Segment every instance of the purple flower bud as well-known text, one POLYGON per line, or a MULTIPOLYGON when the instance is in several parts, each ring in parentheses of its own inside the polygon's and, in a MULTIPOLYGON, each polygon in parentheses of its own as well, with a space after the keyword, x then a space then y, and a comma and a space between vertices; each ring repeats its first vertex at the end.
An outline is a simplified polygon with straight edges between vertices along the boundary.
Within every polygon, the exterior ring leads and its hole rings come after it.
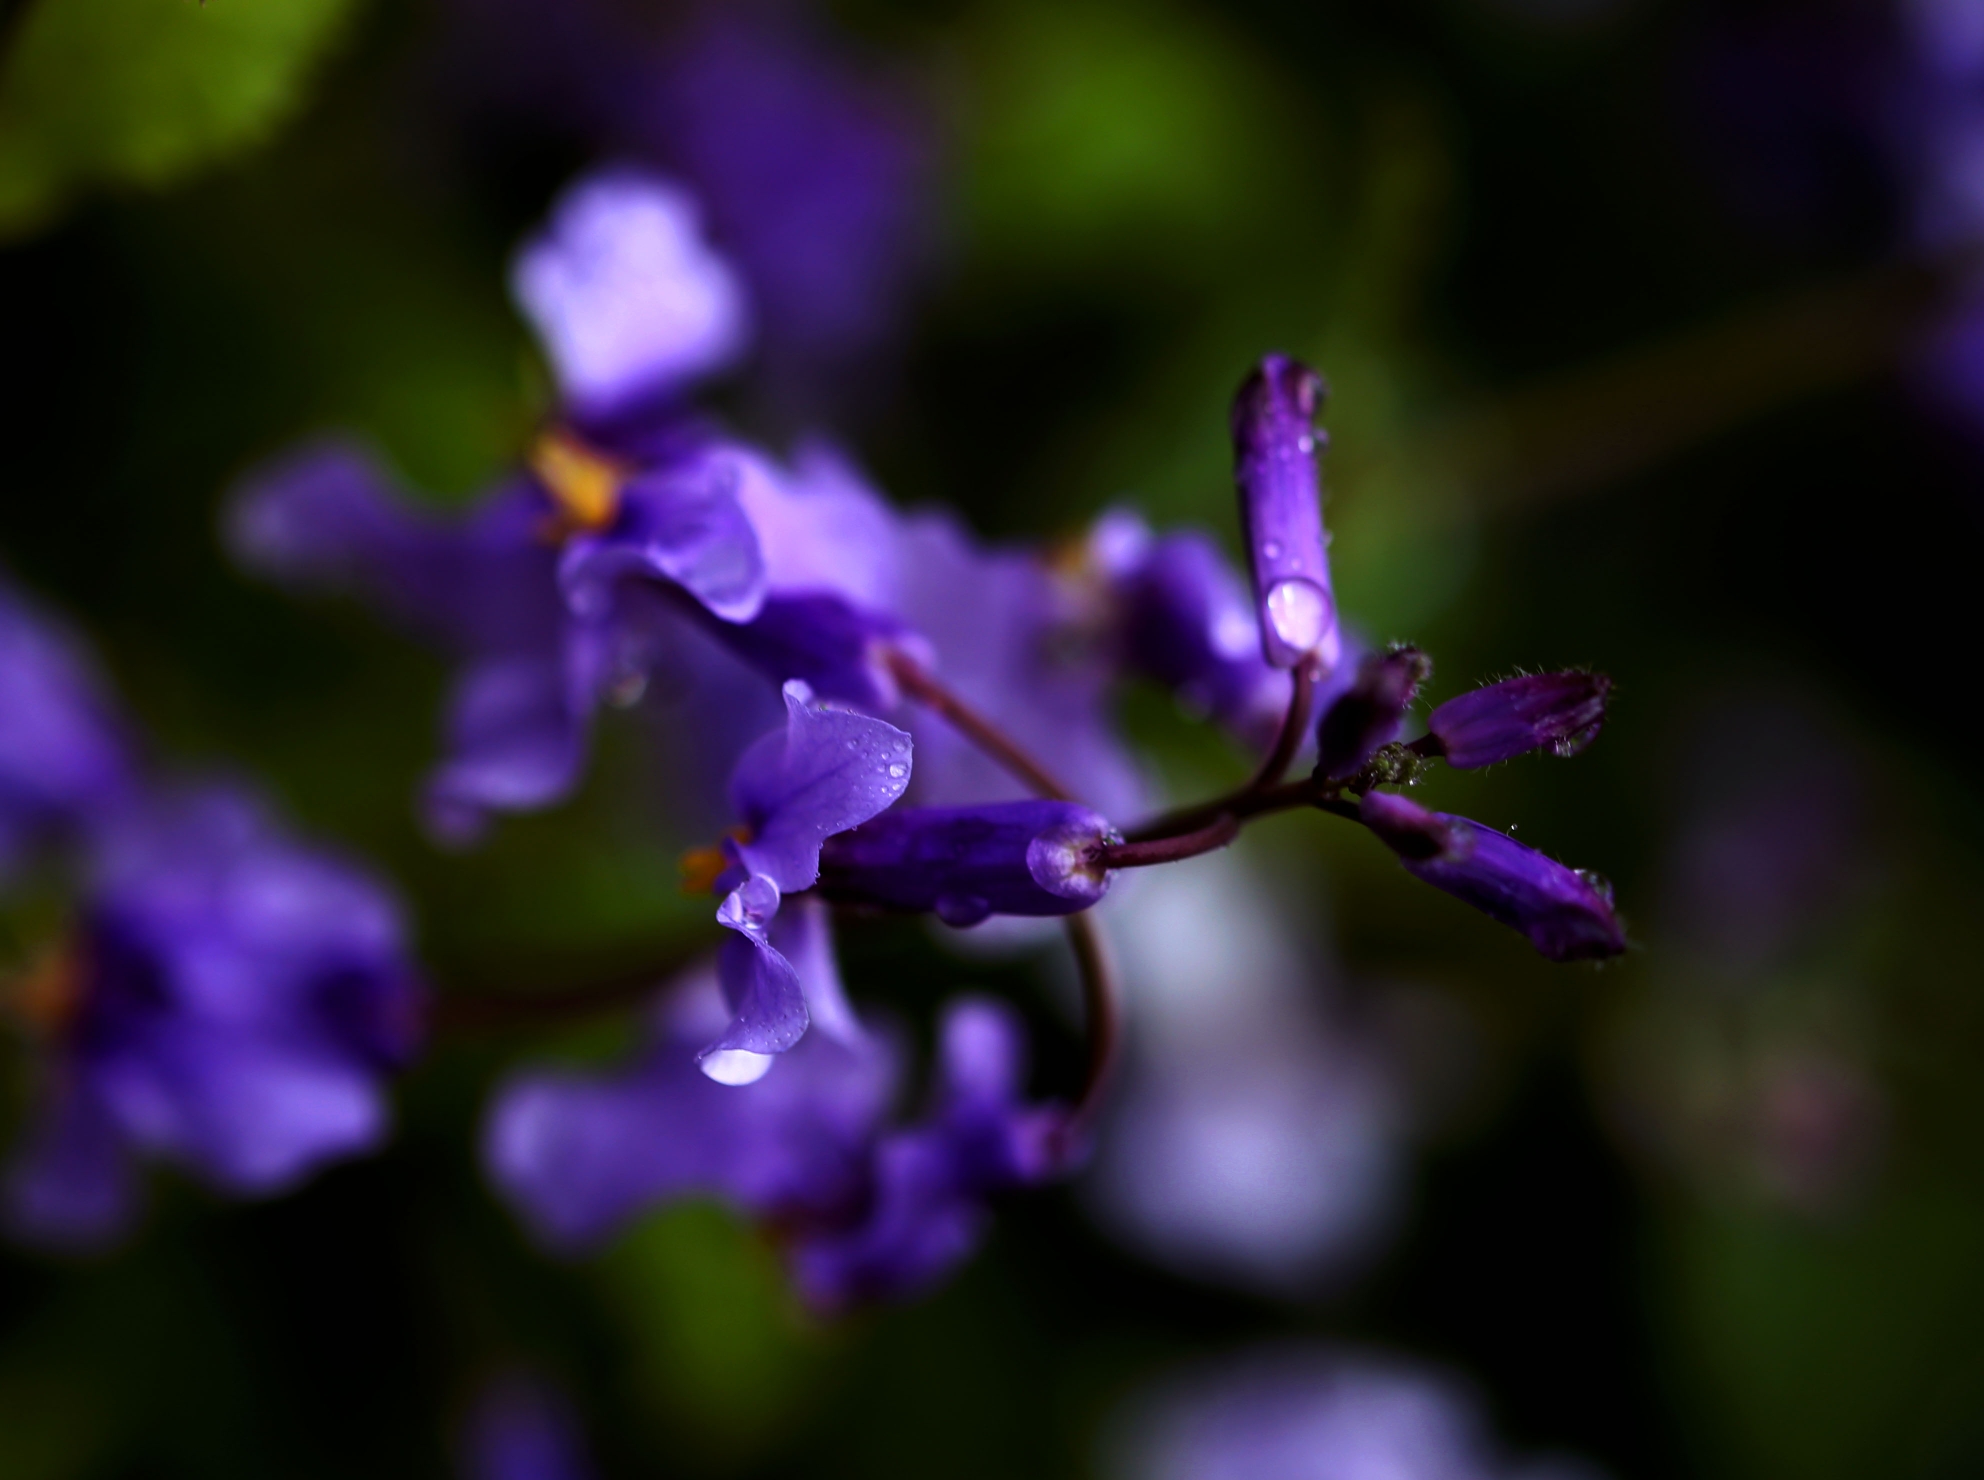
POLYGON ((1311 660, 1327 671, 1338 663, 1342 648, 1327 560, 1317 461, 1318 433, 1313 424, 1326 390, 1321 379, 1306 366, 1286 356, 1269 355, 1242 386, 1231 409, 1242 520, 1266 660, 1275 667, 1292 668, 1311 660))
POLYGON ((1465 818, 1431 812, 1402 797, 1373 791, 1361 800, 1361 820, 1402 857, 1406 869, 1420 878, 1526 935, 1540 953, 1552 960, 1602 959, 1624 952, 1624 930, 1613 909, 1610 886, 1596 876, 1567 868, 1501 833, 1465 818))
MULTIPOLYGON (((1126 664, 1174 691, 1183 704, 1204 713, 1249 744, 1265 747, 1273 738, 1289 705, 1289 681, 1285 672, 1269 666, 1261 656, 1258 627, 1242 582, 1210 538, 1198 531, 1185 531, 1154 540, 1127 516, 1119 514, 1104 520, 1142 544, 1113 574, 1121 605, 1123 657, 1126 664)), ((1098 526, 1098 539, 1113 532, 1098 526)))
POLYGON ((1076 804, 1035 800, 963 808, 916 808, 893 811, 827 841, 820 856, 822 893, 834 901, 912 912, 932 911, 947 923, 963 929, 992 915, 1059 916, 1089 908, 1106 894, 1110 876, 1094 859, 1095 850, 1116 836, 1104 817, 1076 804))
POLYGON ((1351 686, 1325 711, 1317 729, 1318 758, 1316 774, 1330 781, 1353 777, 1379 748, 1395 740, 1405 713, 1431 670, 1430 660, 1416 648, 1402 647, 1366 658, 1351 686))
POLYGON ((1611 681, 1607 676, 1580 670, 1518 677, 1472 691, 1438 706, 1428 718, 1428 731, 1449 764, 1462 769, 1480 768, 1546 746, 1558 757, 1571 757, 1593 742, 1603 725, 1611 681))

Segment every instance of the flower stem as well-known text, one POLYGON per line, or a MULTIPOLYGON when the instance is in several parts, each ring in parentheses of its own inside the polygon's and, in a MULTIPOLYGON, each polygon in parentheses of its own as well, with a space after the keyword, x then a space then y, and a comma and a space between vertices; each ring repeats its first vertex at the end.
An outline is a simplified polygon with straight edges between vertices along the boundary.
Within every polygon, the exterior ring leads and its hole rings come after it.
POLYGON ((1086 911, 1065 917, 1065 925, 1080 977, 1085 1015, 1088 1053, 1084 1079, 1069 1126, 1070 1150, 1086 1140, 1086 1133, 1092 1124, 1112 1080, 1120 1050, 1123 1014, 1120 982, 1110 945, 1092 912, 1086 911))
POLYGON ((943 718, 957 731, 1036 794, 1052 800, 1073 801, 1072 793, 1016 742, 940 682, 935 676, 906 654, 893 650, 888 657, 888 667, 905 695, 943 718))

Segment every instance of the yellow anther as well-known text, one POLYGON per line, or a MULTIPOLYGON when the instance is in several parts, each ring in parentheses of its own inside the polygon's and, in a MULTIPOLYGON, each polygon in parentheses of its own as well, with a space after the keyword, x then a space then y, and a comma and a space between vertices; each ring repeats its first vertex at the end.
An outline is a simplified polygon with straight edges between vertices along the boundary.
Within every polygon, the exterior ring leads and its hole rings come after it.
POLYGON ((554 429, 539 436, 529 453, 529 465, 557 507, 556 533, 561 536, 606 529, 617 516, 621 491, 628 471, 567 432, 554 429))
MULTIPOLYGON (((713 893, 718 878, 733 865, 727 849, 720 844, 686 851, 679 860, 682 893, 693 896, 713 893)), ((739 845, 748 844, 754 835, 747 825, 738 825, 726 831, 725 838, 739 845)))
POLYGON ((86 984, 82 954, 73 941, 63 941, 44 950, 26 971, 5 981, 0 997, 18 1020, 36 1032, 51 1036, 59 1034, 73 1019, 81 1005, 86 984))
POLYGON ((717 879, 730 865, 721 847, 702 847, 686 851, 680 858, 681 890, 684 894, 693 896, 706 895, 713 891, 717 879))

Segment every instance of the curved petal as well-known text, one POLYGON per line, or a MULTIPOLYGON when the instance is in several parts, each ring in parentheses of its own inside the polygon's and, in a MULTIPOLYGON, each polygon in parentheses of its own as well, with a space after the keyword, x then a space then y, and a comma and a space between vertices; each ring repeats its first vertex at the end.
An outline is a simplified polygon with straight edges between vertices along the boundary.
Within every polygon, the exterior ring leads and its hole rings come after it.
POLYGON ((612 607, 616 586, 624 580, 659 579, 679 586, 724 622, 745 622, 756 616, 765 598, 765 565, 756 532, 736 496, 737 471, 718 459, 704 458, 686 467, 667 468, 637 476, 622 489, 620 514, 608 531, 572 540, 560 562, 559 579, 569 605, 580 616, 599 617, 612 607))
POLYGON ((752 831, 751 841, 737 850, 748 866, 788 894, 809 887, 818 879, 820 846, 827 837, 860 824, 892 804, 909 784, 912 744, 907 733, 872 717, 819 706, 803 683, 786 683, 787 726, 759 739, 740 760, 730 783, 733 806, 752 831))

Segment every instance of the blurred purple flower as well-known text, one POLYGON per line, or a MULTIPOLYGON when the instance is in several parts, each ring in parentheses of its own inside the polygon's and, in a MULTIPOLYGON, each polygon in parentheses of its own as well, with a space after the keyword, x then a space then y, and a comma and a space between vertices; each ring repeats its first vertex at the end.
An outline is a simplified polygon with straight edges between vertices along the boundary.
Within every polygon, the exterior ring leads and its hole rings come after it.
POLYGON ((708 972, 687 979, 665 997, 656 1037, 637 1067, 608 1078, 529 1070, 500 1090, 489 1116, 483 1155, 493 1181, 542 1241, 571 1253, 596 1247, 650 1207, 688 1197, 713 1197, 770 1228, 785 1246, 800 1294, 821 1311, 917 1293, 969 1255, 981 1235, 987 1196, 1063 1174, 1065 1162, 1060 1111, 1022 1103, 1020 1030, 1006 1008, 982 1001, 953 1004, 941 1032, 939 1088, 931 1115, 908 1130, 890 1131, 885 1120, 900 1079, 899 1057, 890 1036, 809 1034, 760 1079, 737 1085, 718 1084, 696 1068, 694 1049, 724 1012, 708 972))
POLYGON ((1088 542, 1108 582, 1107 595, 1119 633, 1123 666, 1170 689, 1188 709, 1205 715, 1251 748, 1262 749, 1271 743, 1288 707, 1290 684, 1286 671, 1269 665, 1262 656, 1259 629, 1243 582, 1207 534, 1192 529, 1154 538, 1138 516, 1118 509, 1099 520, 1088 542))
POLYGON ((703 242, 695 200, 667 182, 628 169, 596 171, 567 190, 554 206, 550 224, 518 253, 512 272, 512 295, 532 323, 551 363, 563 406, 579 422, 606 422, 637 403, 665 401, 689 384, 731 364, 741 351, 748 329, 743 292, 728 264, 703 242))
POLYGON ((397 906, 372 878, 344 861, 286 839, 252 800, 233 790, 211 789, 132 808, 106 827, 95 841, 95 871, 75 940, 30 982, 31 1015, 49 1039, 42 1096, 8 1181, 9 1217, 21 1237, 55 1245, 89 1245, 115 1238, 133 1210, 132 1158, 143 1153, 180 1163, 228 1193, 253 1196, 282 1191, 327 1162, 372 1149, 385 1135, 387 1114, 380 1081, 410 1055, 418 1036, 422 993, 408 960, 397 906))
POLYGON ((1294 1345, 1257 1349, 1156 1386, 1138 1398, 1119 1416, 1103 1472, 1116 1480, 1546 1480, 1596 1480, 1597 1472, 1575 1461, 1512 1463, 1493 1445, 1469 1396, 1452 1381, 1401 1360, 1344 1348, 1294 1345))
POLYGON ((0 884, 37 843, 70 835, 123 802, 133 790, 131 747, 87 654, 59 626, 32 608, 0 577, 0 884))
POLYGON ((680 179, 708 209, 714 239, 739 269, 758 334, 757 364, 775 393, 806 411, 841 403, 874 379, 878 356, 900 335, 905 305, 931 258, 935 127, 904 76, 865 60, 802 3, 702 4, 664 28, 641 23, 630 10, 597 0, 572 0, 551 9, 509 0, 459 0, 455 27, 442 44, 457 90, 528 115, 527 125, 575 131, 596 156, 625 158, 680 179))
POLYGON ((1380 1248, 1400 1209, 1410 1108, 1389 1055, 1329 1013, 1330 954, 1274 896, 1272 886, 1236 849, 1196 861, 1189 870, 1147 870, 1103 910, 1136 994, 1122 1083, 1102 1129, 1086 1193, 1102 1225, 1148 1258, 1193 1277, 1276 1295, 1312 1295, 1358 1272, 1380 1248))
POLYGON ((590 1480, 595 1472, 588 1459, 577 1420, 563 1396, 536 1378, 514 1371, 489 1382, 480 1393, 459 1434, 460 1472, 465 1480, 590 1480))

